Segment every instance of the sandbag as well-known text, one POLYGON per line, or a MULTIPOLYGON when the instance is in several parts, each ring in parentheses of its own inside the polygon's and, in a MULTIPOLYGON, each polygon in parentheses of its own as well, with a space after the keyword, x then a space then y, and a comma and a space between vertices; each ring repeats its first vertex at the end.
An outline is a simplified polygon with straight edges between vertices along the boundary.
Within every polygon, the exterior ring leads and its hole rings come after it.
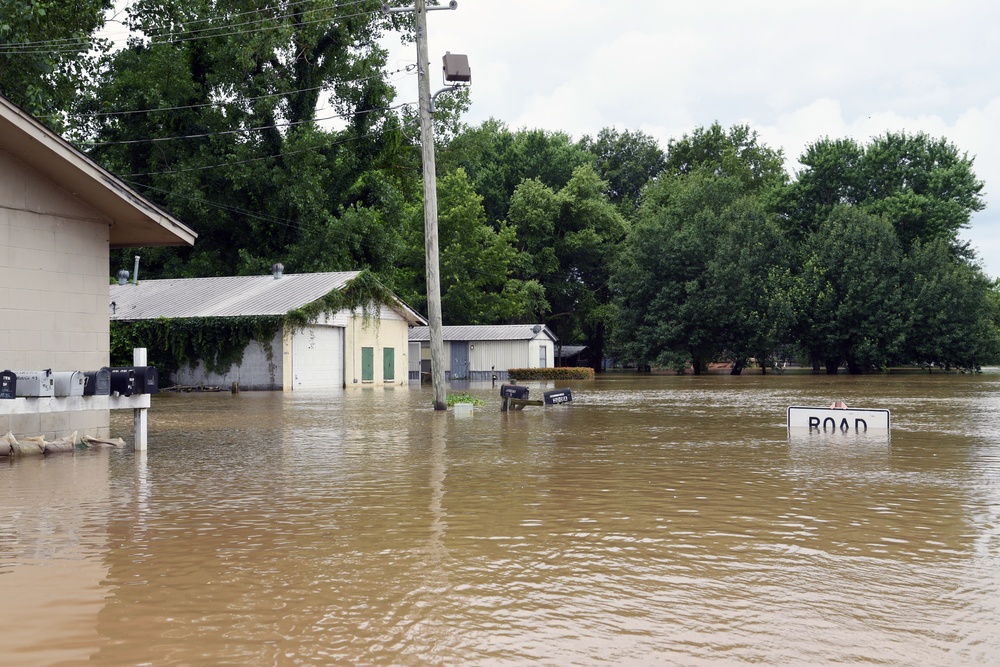
POLYGON ((24 441, 12 443, 12 449, 13 455, 20 456, 39 455, 43 455, 43 445, 41 442, 31 439, 25 439, 24 441))
POLYGON ((12 447, 10 443, 2 440, 0 440, 0 457, 11 456, 12 452, 12 447))
POLYGON ((125 441, 121 438, 97 438, 86 435, 81 437, 81 442, 88 447, 109 447, 120 448, 126 445, 125 441))
POLYGON ((73 442, 63 441, 61 442, 45 442, 43 446, 43 453, 48 454, 48 453, 65 452, 72 452, 75 450, 75 446, 73 442))

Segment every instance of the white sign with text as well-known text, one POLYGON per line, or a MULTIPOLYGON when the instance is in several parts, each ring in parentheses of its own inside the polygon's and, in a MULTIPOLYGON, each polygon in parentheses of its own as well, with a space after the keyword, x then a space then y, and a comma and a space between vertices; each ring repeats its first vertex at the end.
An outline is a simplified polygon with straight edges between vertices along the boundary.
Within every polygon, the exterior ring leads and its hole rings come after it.
POLYGON ((787 409, 787 423, 789 429, 807 429, 811 431, 826 432, 849 432, 888 431, 890 427, 890 414, 888 410, 880 409, 830 408, 802 407, 792 406, 787 409))

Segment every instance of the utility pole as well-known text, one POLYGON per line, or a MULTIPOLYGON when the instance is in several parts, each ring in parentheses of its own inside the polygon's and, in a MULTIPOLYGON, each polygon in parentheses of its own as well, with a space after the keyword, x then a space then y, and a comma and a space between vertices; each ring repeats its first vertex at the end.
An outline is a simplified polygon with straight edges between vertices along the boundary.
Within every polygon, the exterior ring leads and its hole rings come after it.
MULTIPOLYGON (((431 369, 434 410, 441 411, 447 410, 447 395, 444 370, 445 366, 442 323, 439 255, 435 148, 432 117, 433 103, 430 91, 430 78, 427 33, 427 0, 416 0, 413 8, 390 8, 387 3, 383 3, 383 11, 389 13, 414 12, 417 52, 418 89, 423 171, 424 200, 425 253, 428 319, 431 357, 431 369)), ((450 0, 449 5, 432 7, 437 10, 457 8, 457 0, 450 0)))
POLYGON ((419 107, 421 133, 424 197, 425 255, 428 316, 430 340, 432 385, 434 410, 447 410, 447 394, 445 384, 445 367, 440 284, 435 145, 431 109, 431 95, 430 90, 426 0, 416 0, 415 6, 419 107))

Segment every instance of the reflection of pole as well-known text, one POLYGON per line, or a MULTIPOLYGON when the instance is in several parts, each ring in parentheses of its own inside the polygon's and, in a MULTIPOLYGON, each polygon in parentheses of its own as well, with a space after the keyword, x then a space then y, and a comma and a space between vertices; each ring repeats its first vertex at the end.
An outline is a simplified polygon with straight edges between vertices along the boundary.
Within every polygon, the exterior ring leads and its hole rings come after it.
POLYGON ((434 410, 447 410, 447 403, 444 369, 445 365, 442 324, 439 261, 435 152, 431 107, 428 46, 427 41, 426 0, 415 0, 415 20, 418 68, 419 98, 424 194, 425 251, 428 319, 430 339, 431 367, 434 410))

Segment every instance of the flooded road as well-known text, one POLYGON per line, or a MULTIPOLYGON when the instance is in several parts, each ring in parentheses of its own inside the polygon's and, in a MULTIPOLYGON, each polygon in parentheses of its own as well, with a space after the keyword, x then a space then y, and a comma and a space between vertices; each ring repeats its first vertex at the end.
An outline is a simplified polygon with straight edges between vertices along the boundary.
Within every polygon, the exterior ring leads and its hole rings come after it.
MULTIPOLYGON (((498 390, 486 384, 467 388, 488 402, 468 417, 433 412, 430 387, 320 393, 164 394, 153 396, 148 453, 108 450, 0 462, 0 665, 688 665, 753 664, 996 665, 1000 657, 1000 375, 655 377, 615 375, 573 384, 574 403, 500 414, 498 390), (892 411, 892 435, 788 434, 784 417, 788 405, 827 406, 834 400, 892 411)), ((114 413, 112 434, 131 440, 131 414, 114 413)))

